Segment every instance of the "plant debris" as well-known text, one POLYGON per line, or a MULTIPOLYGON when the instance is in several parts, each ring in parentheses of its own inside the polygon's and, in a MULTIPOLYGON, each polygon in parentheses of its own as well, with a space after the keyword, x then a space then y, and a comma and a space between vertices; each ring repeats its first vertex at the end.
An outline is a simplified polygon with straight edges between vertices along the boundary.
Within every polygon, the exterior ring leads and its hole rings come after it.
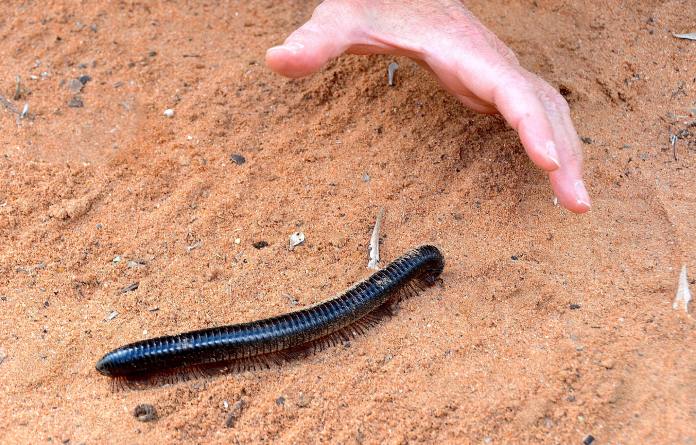
POLYGON ((394 80, 396 71, 399 67, 399 65, 395 62, 389 63, 387 75, 388 73, 388 85, 390 86, 394 86, 395 84, 394 80))
POLYGON ((683 264, 679 278, 678 288, 673 304, 673 309, 676 310, 682 309, 688 313, 688 305, 691 300, 691 296, 688 283, 687 274, 687 266, 683 264))
POLYGON ((384 214, 384 209, 383 207, 379 210, 369 243, 369 261, 367 267, 370 269, 376 270, 379 268, 378 265, 380 259, 379 252, 379 234, 384 214))
POLYGON ((127 267, 130 268, 138 268, 143 267, 146 265, 146 261, 141 259, 137 259, 133 260, 129 260, 127 263, 127 267))
POLYGON ((191 253, 190 252, 201 247, 202 245, 202 241, 199 240, 194 243, 186 247, 187 252, 191 253))
POLYGON ((133 291, 139 288, 139 282, 135 282, 121 289, 120 293, 125 293, 133 291))
POLYGON ((17 101, 21 98, 22 94, 21 85, 21 78, 18 74, 16 77, 16 86, 15 91, 13 96, 13 100, 17 101))
POLYGON ((696 41, 696 32, 692 32, 694 33, 680 34, 673 34, 674 37, 681 39, 693 40, 696 41))

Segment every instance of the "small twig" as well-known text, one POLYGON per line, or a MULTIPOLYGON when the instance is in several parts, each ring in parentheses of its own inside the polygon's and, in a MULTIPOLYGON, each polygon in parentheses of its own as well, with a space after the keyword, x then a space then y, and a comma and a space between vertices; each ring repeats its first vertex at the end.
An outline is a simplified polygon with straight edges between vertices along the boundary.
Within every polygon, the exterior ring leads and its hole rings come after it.
POLYGON ((16 87, 15 92, 13 98, 15 101, 20 99, 21 97, 21 78, 18 74, 16 77, 16 87))
POLYGON ((384 214, 384 208, 382 207, 379 212, 377 216, 375 224, 371 237, 369 245, 369 257, 370 259, 367 268, 377 270, 380 257, 379 256, 379 234, 384 214))
POLYGON ((682 39, 692 40, 696 40, 696 32, 692 32, 694 33, 680 34, 673 34, 674 37, 682 39))
POLYGON ((395 85, 394 80, 394 75, 399 66, 396 62, 393 62, 389 64, 388 69, 388 84, 389 86, 393 86, 395 85))
POLYGON ((688 307, 691 300, 691 295, 689 289, 687 275, 687 269, 685 263, 681 270, 678 284, 678 288, 673 304, 673 309, 677 310, 682 309, 688 313, 688 307))
POLYGON ((29 110, 29 102, 25 103, 21 112, 17 115, 16 122, 18 126, 21 124, 21 120, 28 116, 29 110))
POLYGON ((677 161, 676 147, 678 139, 679 139, 677 135, 673 134, 670 134, 670 142, 672 147, 673 155, 674 160, 677 161))

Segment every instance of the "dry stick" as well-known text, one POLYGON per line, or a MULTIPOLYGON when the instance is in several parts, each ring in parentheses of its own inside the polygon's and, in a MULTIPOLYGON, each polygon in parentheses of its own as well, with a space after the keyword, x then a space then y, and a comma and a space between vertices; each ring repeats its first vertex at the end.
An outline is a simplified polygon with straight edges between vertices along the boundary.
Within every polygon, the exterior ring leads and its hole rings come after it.
POLYGON ((673 309, 684 309, 684 311, 688 313, 688 307, 691 300, 691 295, 689 290, 686 263, 682 267, 679 279, 678 288, 673 304, 673 309))
POLYGON ((394 76, 395 72, 399 67, 399 66, 396 62, 392 62, 388 67, 388 84, 389 86, 393 86, 395 85, 394 80, 394 76))
POLYGON ((370 259, 367 268, 377 270, 379 261, 379 234, 384 214, 384 209, 385 208, 381 207, 377 217, 373 231, 371 237, 369 245, 369 257, 370 259))
POLYGON ((15 101, 20 99, 21 97, 21 78, 18 74, 16 77, 16 89, 13 98, 15 101))

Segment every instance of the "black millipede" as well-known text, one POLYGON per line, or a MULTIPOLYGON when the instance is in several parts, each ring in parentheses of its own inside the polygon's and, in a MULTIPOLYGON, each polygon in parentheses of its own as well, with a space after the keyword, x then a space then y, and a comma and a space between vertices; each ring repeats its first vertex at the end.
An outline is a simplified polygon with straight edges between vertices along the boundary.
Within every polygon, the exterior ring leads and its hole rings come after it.
POLYGON ((132 343, 113 350, 102 357, 96 365, 96 369, 103 375, 129 380, 139 380, 152 374, 187 368, 194 368, 210 365, 217 367, 231 365, 239 368, 239 363, 263 363, 283 361, 298 352, 323 347, 362 332, 377 321, 379 310, 389 307, 404 295, 410 295, 434 284, 444 268, 444 259, 438 248, 430 245, 423 245, 409 251, 369 277, 351 287, 336 297, 303 309, 266 319, 205 329, 169 336, 164 336, 132 343))

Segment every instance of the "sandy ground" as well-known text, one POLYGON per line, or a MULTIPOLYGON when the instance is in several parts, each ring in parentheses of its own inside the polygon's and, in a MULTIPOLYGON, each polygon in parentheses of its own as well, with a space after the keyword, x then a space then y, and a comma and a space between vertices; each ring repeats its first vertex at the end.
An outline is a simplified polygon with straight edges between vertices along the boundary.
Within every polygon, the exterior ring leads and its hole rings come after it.
POLYGON ((681 264, 696 269, 696 126, 696 42, 674 39, 672 32, 696 32, 693 1, 471 1, 472 10, 519 53, 522 63, 559 87, 568 99, 583 144, 593 211, 580 217, 554 206, 547 180, 527 159, 515 134, 497 117, 476 115, 464 109, 413 62, 400 58, 396 87, 386 86, 387 57, 342 57, 311 78, 291 81, 276 76, 263 65, 264 51, 309 17, 314 5, 299 1, 105 2, 57 1, 3 1, 0 11, 0 93, 20 109, 28 102, 29 114, 21 120, 0 105, 0 350, 0 439, 1 443, 125 444, 168 443, 581 443, 590 433, 598 444, 696 444, 696 320, 671 308, 681 264), (367 243, 378 207, 386 207, 381 254, 388 261, 414 245, 432 241, 443 249, 447 263, 443 284, 401 304, 397 314, 345 348, 336 347, 281 368, 194 381, 142 391, 111 392, 109 381, 94 370, 95 361, 109 349, 146 337, 274 315, 324 299, 366 275, 367 243), (131 414, 138 403, 153 404, 160 419, 144 424, 131 414), (308 242, 291 252, 286 248, 289 233, 304 231, 308 242), (77 94, 70 81, 86 74, 92 78, 77 94), (668 135, 680 134, 674 157, 668 135), (231 162, 232 154, 244 155, 245 164, 231 162), (122 293, 121 289, 136 281, 138 290, 122 293), (270 246, 258 250, 251 245, 263 239, 270 246), (173 119, 162 116, 167 107, 177 111, 173 119), (14 99, 17 75, 22 76, 18 98, 14 99))

